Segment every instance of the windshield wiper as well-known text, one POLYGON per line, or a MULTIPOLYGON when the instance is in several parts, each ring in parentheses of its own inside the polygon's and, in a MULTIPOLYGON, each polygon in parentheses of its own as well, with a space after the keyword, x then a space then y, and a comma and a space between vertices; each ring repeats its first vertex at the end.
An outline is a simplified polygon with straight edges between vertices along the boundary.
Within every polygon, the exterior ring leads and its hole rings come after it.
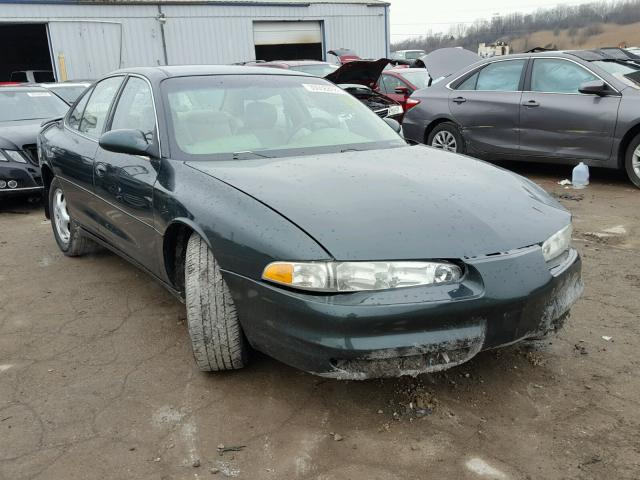
POLYGON ((357 152, 364 151, 359 149, 353 148, 348 148, 340 150, 340 153, 353 152, 357 152))
POLYGON ((239 156, 242 155, 252 155, 257 156, 263 158, 273 158, 273 157, 255 152, 251 151, 241 151, 237 152, 234 152, 232 155, 233 160, 240 160, 239 156))

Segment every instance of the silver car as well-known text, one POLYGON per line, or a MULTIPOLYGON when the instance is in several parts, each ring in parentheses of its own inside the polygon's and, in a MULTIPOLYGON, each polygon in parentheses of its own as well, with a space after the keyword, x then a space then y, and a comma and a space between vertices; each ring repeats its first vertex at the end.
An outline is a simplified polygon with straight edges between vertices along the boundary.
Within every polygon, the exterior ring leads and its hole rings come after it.
POLYGON ((582 161, 591 166, 625 169, 631 181, 640 188, 640 59, 622 58, 601 50, 530 53, 496 57, 475 63, 443 79, 426 89, 416 91, 411 98, 421 102, 405 115, 403 125, 405 137, 434 147, 493 160, 507 159, 572 164, 582 161))

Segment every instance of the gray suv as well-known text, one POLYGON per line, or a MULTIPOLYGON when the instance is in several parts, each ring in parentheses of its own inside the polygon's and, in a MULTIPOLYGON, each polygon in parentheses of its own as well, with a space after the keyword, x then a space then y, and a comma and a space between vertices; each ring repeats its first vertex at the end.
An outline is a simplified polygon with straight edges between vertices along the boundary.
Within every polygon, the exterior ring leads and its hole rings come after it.
POLYGON ((625 169, 631 181, 640 188, 640 58, 625 58, 601 50, 530 53, 497 57, 475 63, 425 89, 417 91, 410 97, 421 102, 406 113, 403 123, 405 137, 434 147, 494 160, 507 159, 572 164, 582 161, 591 166, 625 169))

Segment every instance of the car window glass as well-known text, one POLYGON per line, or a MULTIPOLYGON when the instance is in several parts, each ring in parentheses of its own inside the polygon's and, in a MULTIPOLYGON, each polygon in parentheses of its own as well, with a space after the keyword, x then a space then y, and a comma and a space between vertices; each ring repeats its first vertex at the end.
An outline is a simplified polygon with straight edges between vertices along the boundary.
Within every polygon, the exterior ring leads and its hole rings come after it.
POLYGON ((596 76, 584 68, 570 61, 559 59, 535 59, 531 76, 531 91, 555 93, 578 93, 581 85, 586 82, 598 80, 596 76))
POLYGON ((475 90, 479 72, 476 72, 465 80, 460 84, 458 85, 457 90, 475 90))
POLYGON ((428 87, 430 78, 426 69, 414 69, 404 72, 400 73, 400 76, 407 80, 419 89, 428 87))
POLYGON ((86 105, 88 100, 91 95, 91 91, 88 91, 82 98, 73 109, 70 113, 68 119, 68 127, 78 130, 82 116, 86 105))
POLYGON ((80 124, 79 131, 87 135, 95 138, 99 137, 102 132, 109 108, 118 89, 122 81, 122 77, 112 77, 102 81, 96 85, 89 99, 83 114, 80 124))
POLYGON ((149 85, 145 80, 135 77, 130 77, 127 82, 118 101, 112 120, 111 129, 133 129, 142 131, 150 141, 154 132, 156 123, 151 91, 149 85))
POLYGON ((25 72, 13 72, 11 75, 10 80, 16 82, 27 82, 27 76, 25 72))
POLYGON ((524 59, 519 60, 499 61, 488 65, 479 72, 476 84, 476 90, 489 91, 518 91, 523 67, 525 63, 524 59))
POLYGON ((49 71, 35 71, 33 74, 35 82, 40 83, 55 82, 55 79, 53 75, 53 72, 49 71))
POLYGON ((311 153, 327 148, 339 151, 349 145, 365 148, 369 145, 404 145, 401 138, 357 99, 340 88, 324 80, 312 77, 261 75, 220 75, 221 76, 175 78, 166 80, 161 84, 170 110, 170 141, 175 143, 177 157, 191 159, 211 155, 233 157, 235 152, 258 156, 267 151, 269 156, 311 153))
POLYGON ((395 89, 399 87, 408 87, 403 81, 394 76, 390 75, 385 75, 385 80, 386 92, 391 94, 396 93, 395 89))

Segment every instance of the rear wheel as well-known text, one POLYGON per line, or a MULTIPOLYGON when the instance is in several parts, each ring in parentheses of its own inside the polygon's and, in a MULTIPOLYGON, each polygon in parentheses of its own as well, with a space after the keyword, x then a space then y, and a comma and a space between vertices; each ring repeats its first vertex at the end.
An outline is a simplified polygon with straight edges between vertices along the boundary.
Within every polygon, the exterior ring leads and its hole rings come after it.
POLYGON ((436 126, 430 133, 427 140, 427 144, 435 148, 457 153, 464 153, 465 149, 464 145, 464 141, 457 125, 451 122, 445 122, 436 126))
POLYGON ((625 160, 625 168, 628 176, 631 181, 636 187, 640 188, 640 133, 632 140, 627 149, 625 160))
POLYGON ((49 210, 51 213, 51 223, 55 239, 61 251, 68 257, 79 256, 96 251, 100 248, 96 243, 83 235, 79 226, 70 215, 67 206, 67 199, 60 181, 56 178, 54 178, 49 188, 49 210))
POLYGON ((227 285, 222 276, 219 266, 207 244, 198 234, 193 233, 188 240, 185 263, 185 286, 188 327, 191 339, 194 357, 199 368, 204 371, 217 371, 237 369, 245 367, 248 349, 237 315, 234 303, 227 285))

